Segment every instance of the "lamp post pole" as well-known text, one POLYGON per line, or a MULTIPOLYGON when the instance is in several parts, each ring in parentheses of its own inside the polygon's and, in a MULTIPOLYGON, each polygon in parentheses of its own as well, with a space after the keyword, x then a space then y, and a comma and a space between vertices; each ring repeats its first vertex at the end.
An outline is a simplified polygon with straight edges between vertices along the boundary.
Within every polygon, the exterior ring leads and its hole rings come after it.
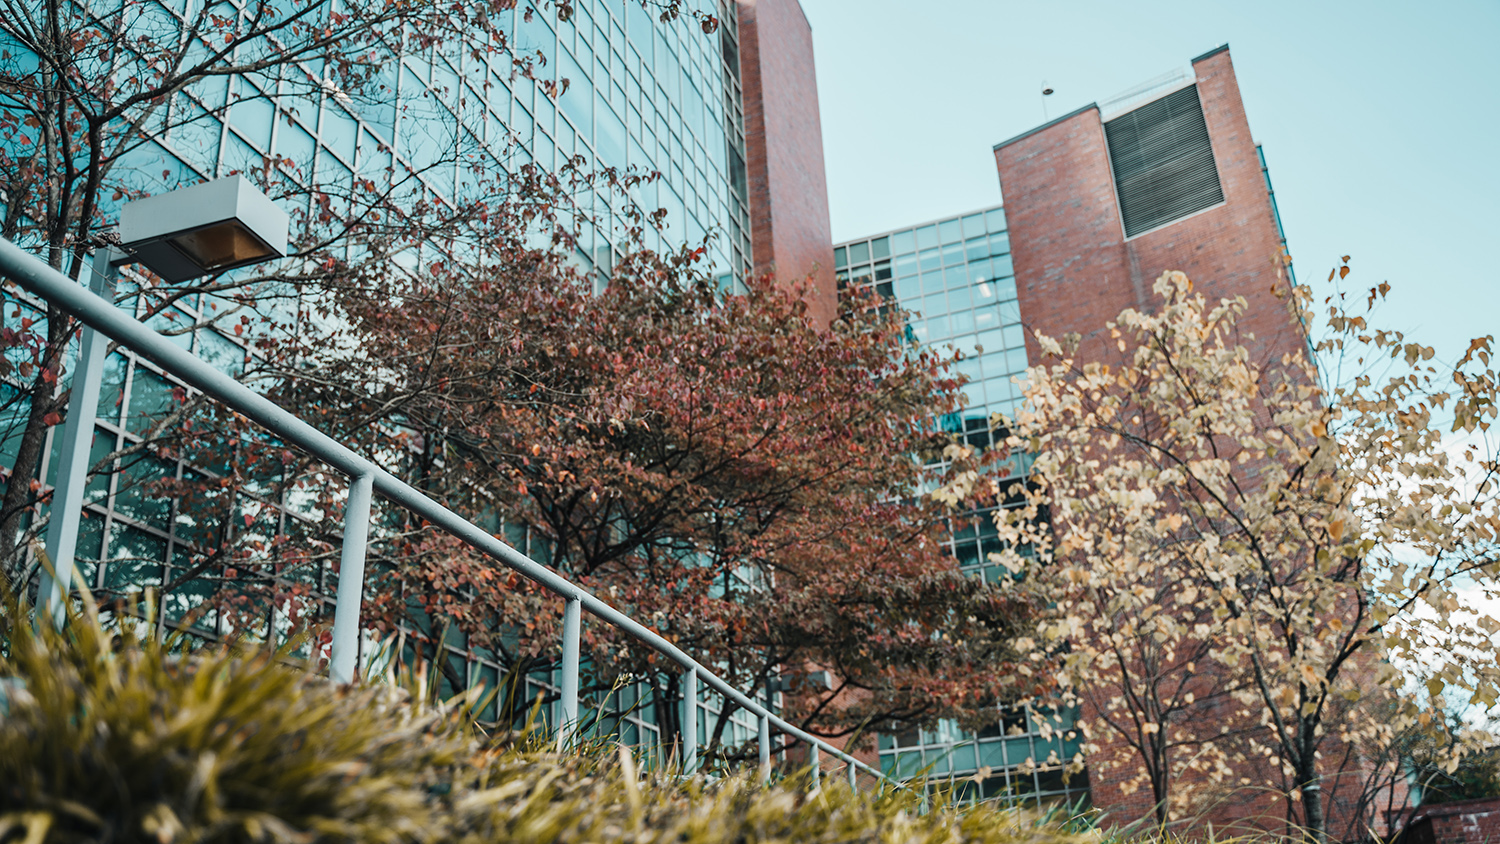
MULTIPOLYGON (((57 482, 53 495, 45 545, 51 568, 42 572, 38 592, 42 611, 36 618, 39 625, 43 616, 51 618, 55 627, 61 629, 66 620, 66 599, 71 590, 79 529, 104 365, 108 350, 109 339, 88 326, 81 328, 81 347, 70 390, 66 421, 62 436, 57 482)), ((102 245, 95 253, 90 284, 91 292, 111 300, 119 273, 116 261, 123 256, 112 247, 102 245)))

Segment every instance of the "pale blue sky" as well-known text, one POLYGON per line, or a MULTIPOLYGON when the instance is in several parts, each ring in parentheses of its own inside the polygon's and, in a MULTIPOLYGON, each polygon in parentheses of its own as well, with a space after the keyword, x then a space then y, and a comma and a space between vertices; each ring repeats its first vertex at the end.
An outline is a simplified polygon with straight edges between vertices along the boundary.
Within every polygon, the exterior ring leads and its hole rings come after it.
POLYGON ((1472 335, 1500 333, 1500 142, 1500 0, 1444 0, 1424 3, 1282 2, 998 2, 990 0, 801 0, 813 27, 834 239, 847 239, 997 203, 1000 197, 992 145, 1043 122, 1042 80, 1057 89, 1045 105, 1052 118, 1161 74, 1220 44, 1229 43, 1253 134, 1265 149, 1299 279, 1322 289, 1328 272, 1341 254, 1353 255, 1352 290, 1389 280, 1395 287, 1383 318, 1450 356, 1472 335))

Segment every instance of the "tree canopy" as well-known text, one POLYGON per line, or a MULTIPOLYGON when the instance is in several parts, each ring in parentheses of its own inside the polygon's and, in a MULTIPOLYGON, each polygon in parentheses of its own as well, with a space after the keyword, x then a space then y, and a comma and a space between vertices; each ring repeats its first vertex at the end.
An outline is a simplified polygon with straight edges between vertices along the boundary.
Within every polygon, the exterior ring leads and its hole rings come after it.
POLYGON ((1499 514, 1493 434, 1497 398, 1490 337, 1476 339, 1460 361, 1440 365, 1430 349, 1370 322, 1389 285, 1373 288, 1360 306, 1335 293, 1316 314, 1307 287, 1291 289, 1289 317, 1326 326, 1326 335, 1311 345, 1322 367, 1299 350, 1259 362, 1238 326, 1245 300, 1207 301, 1181 273, 1166 273, 1154 285, 1161 302, 1153 312, 1126 310, 1108 325, 1120 356, 1114 361, 1076 359, 1071 338, 1036 338, 1052 362, 1032 368, 1010 444, 1036 458, 1031 483, 1013 490, 1025 503, 997 517, 1009 547, 1000 560, 1021 575, 1014 588, 1051 602, 1031 657, 1082 702, 1092 741, 1090 768, 1150 789, 1160 822, 1186 817, 1235 788, 1283 795, 1286 821, 1325 834, 1364 835, 1378 826, 1376 804, 1400 779, 1386 750, 1439 712, 1445 690, 1478 707, 1493 707, 1500 689, 1495 619, 1463 610, 1500 593, 1499 514))

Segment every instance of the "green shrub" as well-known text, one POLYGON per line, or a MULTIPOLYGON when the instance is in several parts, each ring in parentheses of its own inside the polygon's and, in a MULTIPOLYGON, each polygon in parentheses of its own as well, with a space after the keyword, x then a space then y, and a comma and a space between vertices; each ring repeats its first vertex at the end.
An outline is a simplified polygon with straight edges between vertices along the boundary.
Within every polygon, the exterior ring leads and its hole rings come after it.
POLYGON ((840 781, 814 790, 806 772, 765 786, 762 772, 749 771, 711 783, 665 771, 640 771, 628 750, 600 745, 559 755, 537 736, 488 738, 474 732, 462 706, 432 706, 411 692, 387 686, 341 687, 288 665, 284 652, 223 648, 182 653, 123 631, 107 634, 93 617, 73 617, 66 633, 33 634, 25 615, 11 605, 0 620, 0 677, 6 678, 8 714, 0 715, 0 842, 107 842, 111 844, 199 842, 615 842, 964 842, 1056 844, 1097 838, 1069 834, 1022 814, 984 807, 968 810, 939 805, 924 814, 911 791, 853 792, 840 781))

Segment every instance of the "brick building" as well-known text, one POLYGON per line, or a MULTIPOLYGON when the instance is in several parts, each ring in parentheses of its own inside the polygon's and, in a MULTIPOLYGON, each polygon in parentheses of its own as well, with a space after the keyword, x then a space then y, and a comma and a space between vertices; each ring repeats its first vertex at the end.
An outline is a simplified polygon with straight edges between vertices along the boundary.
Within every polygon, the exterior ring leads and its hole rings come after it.
POLYGON ((738 4, 740 65, 744 99, 747 177, 751 224, 752 260, 756 273, 773 273, 783 282, 809 279, 808 298, 811 312, 825 324, 834 319, 838 298, 834 287, 829 211, 811 29, 798 0, 740 0, 738 4))
MULTIPOLYGON (((1104 102, 1087 106, 997 145, 994 150, 1009 220, 1020 307, 1030 359, 1040 361, 1035 335, 1081 335, 1080 359, 1113 360, 1116 356, 1103 327, 1123 309, 1155 310, 1158 301, 1151 284, 1165 270, 1182 270, 1209 301, 1243 295, 1249 307, 1239 326, 1255 335, 1249 349, 1261 363, 1304 347, 1305 333, 1287 311, 1285 245, 1260 152, 1252 137, 1226 45, 1193 59, 1189 68, 1163 76, 1104 102)), ((1139 764, 1122 739, 1096 735, 1103 745, 1090 764, 1093 803, 1124 821, 1149 816, 1154 807, 1150 790, 1132 782, 1139 764)), ((1285 822, 1287 807, 1276 794, 1229 789, 1201 808, 1215 824, 1275 829, 1285 822)), ((1336 811, 1337 795, 1329 794, 1330 812, 1336 811)))
POLYGON ((1401 831, 1393 840, 1394 844, 1492 844, 1500 840, 1500 798, 1493 797, 1436 804, 1405 811, 1392 819, 1391 827, 1401 831))
MULTIPOLYGON (((1154 309, 1153 281, 1165 270, 1184 270, 1207 298, 1244 296, 1249 308, 1239 325, 1254 336, 1250 351, 1263 363, 1306 346, 1305 331, 1287 311, 1285 293, 1293 278, 1263 156, 1252 137, 1227 45, 1197 57, 1188 65, 1103 102, 1089 105, 996 145, 994 152, 1005 204, 1000 208, 840 244, 835 258, 840 286, 872 286, 911 313, 911 334, 922 342, 951 345, 967 353, 958 366, 969 378, 969 411, 944 424, 974 441, 990 412, 1009 412, 1019 399, 1012 377, 1042 358, 1034 335, 1081 335, 1080 358, 1112 359, 1100 335, 1106 323, 1125 308, 1154 309)), ((1064 783, 1056 771, 1078 744, 1065 714, 1059 730, 1037 730, 1037 713, 1001 713, 1001 728, 972 736, 951 726, 881 739, 882 763, 897 774, 927 768, 958 783, 989 767, 993 773, 971 790, 976 797, 1012 795, 1073 800, 1080 778, 1064 783), (1029 760, 1038 766, 1038 778, 1016 777, 1029 760), (1058 737, 1056 749, 1037 742, 1043 735, 1058 737)), ((1106 743, 1080 781, 1094 804, 1121 823, 1151 814, 1151 791, 1130 786, 1139 765, 1126 745, 1106 743)), ((1208 820, 1254 828, 1280 829, 1288 808, 1278 795, 1229 788, 1209 796, 1208 820)), ((962 566, 989 578, 984 513, 974 525, 956 525, 952 547, 962 566)), ((1331 830, 1346 829, 1350 806, 1342 778, 1332 775, 1325 784, 1331 830)), ((1245 771, 1256 782, 1265 782, 1267 771, 1245 771)))
MULTIPOLYGON (((1009 220, 1021 311, 1028 333, 1096 332, 1123 308, 1153 308, 1152 281, 1165 270, 1183 270, 1207 297, 1245 295, 1250 307, 1244 325, 1255 333, 1262 359, 1301 347, 1304 336, 1274 292, 1284 281, 1284 243, 1261 157, 1250 132, 1227 45, 1192 60, 1191 73, 1170 74, 1104 103, 1087 106, 995 146, 995 155, 1009 220)), ((1034 360, 1038 352, 1032 339, 1027 348, 1034 360)), ((1081 353, 1089 355, 1088 336, 1081 353)))

